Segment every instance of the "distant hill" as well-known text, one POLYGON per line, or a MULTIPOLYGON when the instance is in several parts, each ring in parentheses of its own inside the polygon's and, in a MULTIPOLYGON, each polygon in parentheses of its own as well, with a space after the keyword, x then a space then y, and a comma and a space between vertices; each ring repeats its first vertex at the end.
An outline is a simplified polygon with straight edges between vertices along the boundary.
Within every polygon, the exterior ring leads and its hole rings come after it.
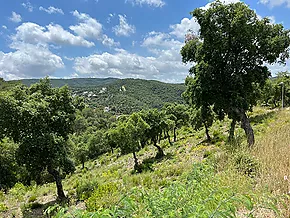
MULTIPOLYGON (((51 79, 52 86, 55 87, 61 87, 67 85, 72 88, 75 87, 89 87, 107 84, 108 84, 116 81, 120 79, 112 78, 77 78, 73 79, 51 79)), ((28 86, 29 86, 35 83, 39 82, 39 79, 25 79, 20 81, 22 82, 22 83, 28 86)))
MULTIPOLYGON (((86 101, 90 106, 103 109, 106 107, 106 109, 118 114, 121 113, 130 113, 144 109, 155 108, 160 108, 167 102, 184 103, 181 95, 185 90, 185 84, 170 84, 152 80, 132 79, 122 79, 108 78, 104 79, 94 78, 78 78, 76 79, 51 79, 51 82, 54 87, 60 87, 66 85, 68 85, 74 94, 76 95, 85 97, 86 101)), ((35 79, 30 79, 28 80, 22 80, 22 83, 29 86, 39 81, 35 79)))

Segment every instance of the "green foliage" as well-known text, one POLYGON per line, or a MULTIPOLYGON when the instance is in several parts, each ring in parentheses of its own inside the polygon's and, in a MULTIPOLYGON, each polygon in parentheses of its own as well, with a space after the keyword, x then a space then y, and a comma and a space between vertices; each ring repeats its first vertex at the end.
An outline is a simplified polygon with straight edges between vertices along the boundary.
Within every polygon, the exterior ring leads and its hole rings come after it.
POLYGON ((241 172, 247 175, 248 176, 253 178, 253 177, 257 176, 257 175, 259 171, 259 165, 257 160, 252 157, 249 153, 240 152, 236 154, 235 159, 236 168, 241 172))
POLYGON ((230 188, 227 183, 230 178, 227 174, 221 175, 215 175, 215 166, 208 162, 194 164, 191 172, 182 176, 183 180, 175 182, 168 186, 162 187, 162 190, 147 189, 143 186, 142 188, 132 188, 130 192, 121 197, 116 194, 119 187, 116 183, 108 183, 96 189, 87 202, 88 210, 95 212, 77 210, 69 211, 61 208, 55 217, 72 217, 78 214, 82 217, 160 217, 202 217, 206 218, 211 217, 237 217, 240 213, 240 208, 243 208, 243 215, 251 217, 252 213, 260 207, 270 208, 270 210, 277 211, 273 203, 269 199, 269 204, 261 205, 255 204, 255 196, 243 194, 234 187, 230 188))
MULTIPOLYGON (((173 126, 174 132, 174 140, 175 142, 177 137, 176 134, 176 130, 182 127, 182 126, 186 126, 188 123, 189 118, 188 107, 182 104, 165 104, 165 107, 164 105, 163 110, 168 119, 172 121, 174 124, 174 128, 173 126)), ((165 121, 166 125, 168 122, 165 121)))
POLYGON ((0 203, 0 212, 4 212, 8 211, 8 207, 3 203, 0 203))
POLYGON ((108 208, 117 203, 118 199, 119 197, 120 199, 120 184, 119 184, 115 182, 110 182, 112 183, 108 183, 100 185, 99 185, 97 189, 95 189, 91 196, 86 202, 86 206, 88 211, 96 211, 101 210, 105 208, 108 208))
POLYGON ((290 76, 288 72, 280 72, 282 73, 278 73, 277 77, 267 80, 265 85, 261 91, 261 95, 260 100, 263 106, 270 106, 273 108, 275 108, 281 105, 282 99, 282 90, 283 88, 284 102, 284 106, 289 106, 290 104, 290 76))
POLYGON ((263 86, 266 80, 270 75, 269 70, 265 63, 272 64, 278 62, 284 63, 289 56, 289 46, 290 44, 289 31, 284 29, 283 25, 279 24, 271 24, 269 18, 259 19, 255 12, 248 7, 245 3, 224 4, 218 1, 212 3, 208 10, 200 8, 196 9, 190 14, 196 19, 200 26, 200 34, 187 42, 181 51, 183 62, 188 63, 196 63, 189 71, 195 76, 186 80, 187 89, 185 98, 197 108, 203 107, 207 108, 211 106, 220 119, 226 115, 235 120, 241 121, 248 138, 249 145, 254 144, 254 134, 245 112, 252 109, 257 102, 257 87, 263 86))
MULTIPOLYGON (((52 79, 51 81, 53 86, 58 87, 67 84, 74 93, 80 96, 84 96, 90 107, 104 109, 104 107, 109 107, 111 112, 115 114, 130 114, 134 112, 137 112, 143 109, 158 108, 160 109, 166 102, 177 103, 183 103, 181 95, 185 88, 183 84, 168 84, 157 81, 152 81, 137 79, 116 79, 110 78, 106 79, 90 78, 81 78, 79 79, 74 79, 64 80, 52 79), (106 87, 106 92, 101 90, 106 87)), ((34 84, 38 80, 22 80, 23 84, 29 85, 34 84)))
POLYGON ((15 154, 18 147, 17 145, 12 142, 5 139, 4 141, 0 142, 0 170, 1 174, 0 179, 0 190, 2 189, 6 189, 12 187, 17 181, 17 176, 19 169, 17 165, 16 158, 15 154))
POLYGON ((37 199, 38 198, 34 195, 33 195, 29 197, 28 202, 28 203, 35 202, 37 199))
POLYGON ((80 200, 85 200, 89 198, 92 194, 94 191, 100 185, 94 180, 88 180, 83 181, 77 185, 76 190, 77 198, 80 200))
POLYGON ((75 118, 75 113, 78 107, 82 107, 79 99, 73 99, 67 86, 57 89, 52 88, 48 79, 43 79, 38 83, 33 85, 29 88, 22 86, 17 87, 9 94, 0 98, 0 138, 7 137, 11 138, 14 142, 19 144, 17 151, 17 159, 20 164, 25 165, 26 169, 32 173, 31 175, 35 177, 46 169, 53 175, 56 180, 60 180, 59 173, 56 169, 60 166, 65 172, 71 170, 71 163, 68 159, 67 150, 67 145, 68 135, 73 132, 73 125, 75 118))
POLYGON ((20 84, 20 82, 18 81, 6 81, 2 78, 0 78, 0 92, 4 91, 8 91, 12 89, 14 87, 20 84))

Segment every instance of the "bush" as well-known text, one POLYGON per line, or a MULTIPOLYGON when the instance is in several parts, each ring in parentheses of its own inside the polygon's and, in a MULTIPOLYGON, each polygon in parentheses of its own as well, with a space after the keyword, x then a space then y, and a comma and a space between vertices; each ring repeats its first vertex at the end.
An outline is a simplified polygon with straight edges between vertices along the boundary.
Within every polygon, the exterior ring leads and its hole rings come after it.
POLYGON ((33 195, 29 197, 28 202, 28 203, 33 202, 37 200, 37 197, 34 195, 33 195))
POLYGON ((115 182, 110 182, 110 183, 99 185, 99 186, 93 193, 90 198, 86 201, 87 210, 92 211, 97 211, 101 209, 108 208, 112 206, 118 201, 119 201, 120 195, 121 194, 119 189, 120 189, 119 184, 115 182))
POLYGON ((0 212, 4 212, 8 211, 8 207, 3 203, 0 203, 0 212))
POLYGON ((94 180, 91 180, 89 179, 77 184, 76 193, 78 199, 81 200, 85 200, 89 198, 92 194, 94 190, 98 187, 98 183, 94 180))
POLYGON ((240 152, 236 155, 235 160, 236 168, 237 168, 239 172, 243 173, 252 178, 256 176, 258 172, 259 166, 258 161, 253 158, 250 154, 242 152, 240 152))

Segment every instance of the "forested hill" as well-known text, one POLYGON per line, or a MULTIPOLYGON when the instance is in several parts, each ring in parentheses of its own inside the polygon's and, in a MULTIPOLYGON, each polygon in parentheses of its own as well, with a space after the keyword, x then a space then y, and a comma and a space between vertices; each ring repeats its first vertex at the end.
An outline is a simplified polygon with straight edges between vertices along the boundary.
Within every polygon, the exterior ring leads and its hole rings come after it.
MULTIPOLYGON (((105 107, 112 112, 119 114, 122 113, 129 113, 143 109, 156 108, 160 108, 167 102, 183 103, 183 100, 181 96, 185 89, 185 84, 170 84, 152 80, 132 79, 122 79, 108 78, 104 79, 94 78, 80 78, 78 79, 51 79, 52 86, 57 87, 68 85, 74 94, 85 97, 86 101, 90 106, 104 109, 105 107)), ((39 81, 35 79, 30 79, 28 80, 22 80, 22 83, 28 86, 39 81)))

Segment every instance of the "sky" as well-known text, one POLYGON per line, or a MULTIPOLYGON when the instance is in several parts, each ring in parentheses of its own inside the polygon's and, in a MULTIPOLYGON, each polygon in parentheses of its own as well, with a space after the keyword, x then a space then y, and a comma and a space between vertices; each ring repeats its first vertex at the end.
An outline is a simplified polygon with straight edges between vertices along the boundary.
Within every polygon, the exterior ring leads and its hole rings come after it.
MULTIPOLYGON (((184 44, 184 36, 189 28, 198 33, 199 25, 189 14, 193 9, 209 5, 209 0, 48 0, 0 0, 0 76, 6 80, 29 78, 42 78, 46 76, 53 78, 105 78, 109 77, 120 78, 133 78, 150 79, 173 83, 184 82, 190 66, 182 63, 180 54, 180 50, 184 44)), ((286 29, 290 29, 290 21, 288 17, 290 10, 290 0, 245 0, 243 1, 261 17, 269 17, 273 23, 282 23, 286 29)), ((273 75, 280 71, 286 71, 290 65, 290 61, 285 65, 276 64, 269 67, 273 75)), ((241 0, 222 0, 226 3, 237 2, 241 0)))

